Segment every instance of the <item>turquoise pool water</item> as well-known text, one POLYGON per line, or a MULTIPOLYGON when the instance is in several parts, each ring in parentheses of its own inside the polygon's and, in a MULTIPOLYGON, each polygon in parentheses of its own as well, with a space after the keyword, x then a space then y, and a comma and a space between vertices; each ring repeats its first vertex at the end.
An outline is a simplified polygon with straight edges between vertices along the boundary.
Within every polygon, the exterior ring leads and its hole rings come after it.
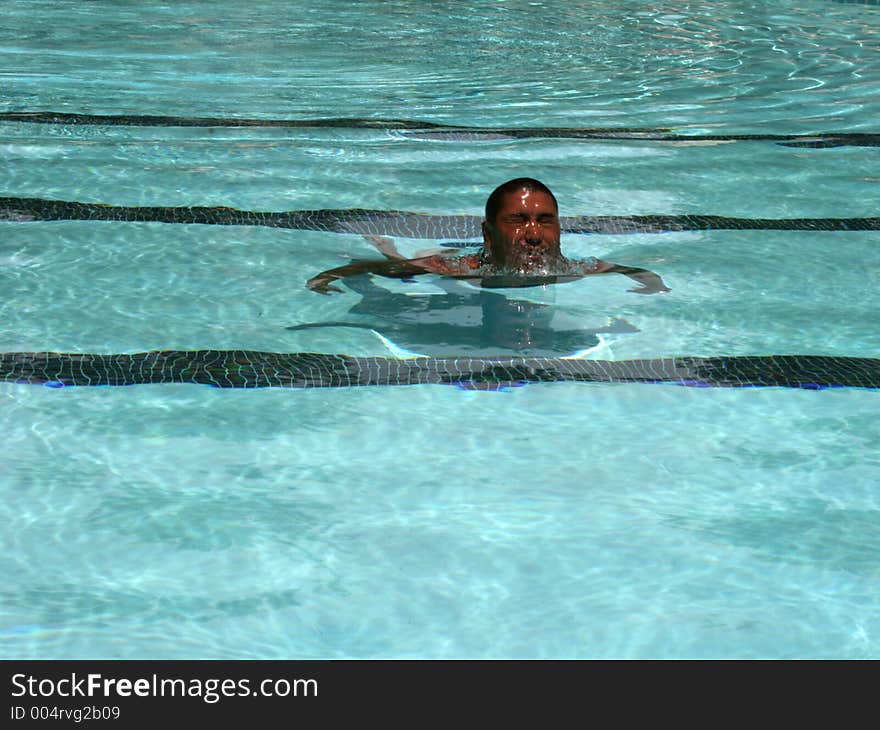
MULTIPOLYGON (((648 384, 552 383, 487 392, 437 386, 286 390, 224 390, 181 384, 56 389, 0 382, 2 404, 0 656, 33 658, 576 657, 877 657, 880 653, 880 396, 874 390, 717 389, 648 384)), ((824 1, 761 3, 457 2, 186 4, 10 2, 0 34, 0 111, 276 119, 391 119, 482 128, 662 129, 689 139, 430 138, 395 128, 178 126, 0 122, 0 195, 125 206, 223 206, 249 211, 369 208, 454 216, 479 215, 489 190, 514 175, 538 176, 555 190, 563 215, 717 215, 756 219, 868 219, 878 216, 878 147, 858 144, 824 147, 779 145, 770 135, 876 134, 880 108, 880 7, 824 1)), ((287 328, 350 318, 360 293, 319 296, 303 287, 314 273, 376 252, 357 234, 263 227, 61 220, 0 222, 0 350, 113 353, 198 348, 388 355, 383 342, 365 328, 287 328)), ((877 357, 878 230, 746 229, 562 236, 564 251, 657 270, 673 292, 639 297, 621 276, 509 293, 509 297, 550 307, 553 327, 600 328, 621 317, 637 331, 609 334, 599 357, 622 359, 679 356, 798 354, 877 357)), ((435 279, 416 283, 373 281, 389 297, 450 296, 435 279)), ((443 240, 396 237, 404 254, 438 246, 443 240)), ((431 345, 416 335, 398 344, 418 350, 431 345)))

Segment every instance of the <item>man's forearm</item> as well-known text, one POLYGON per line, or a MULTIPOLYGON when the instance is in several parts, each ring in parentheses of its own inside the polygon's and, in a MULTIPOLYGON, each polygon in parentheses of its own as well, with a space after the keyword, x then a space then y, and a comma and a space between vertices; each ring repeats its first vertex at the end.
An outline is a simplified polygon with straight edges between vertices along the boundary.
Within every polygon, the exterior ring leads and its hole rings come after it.
POLYGON ((306 285, 310 289, 323 293, 331 291, 342 291, 336 287, 331 286, 331 282, 350 276, 365 273, 374 273, 387 276, 404 276, 425 273, 425 269, 407 261, 396 260, 387 260, 356 262, 322 272, 309 280, 306 285))

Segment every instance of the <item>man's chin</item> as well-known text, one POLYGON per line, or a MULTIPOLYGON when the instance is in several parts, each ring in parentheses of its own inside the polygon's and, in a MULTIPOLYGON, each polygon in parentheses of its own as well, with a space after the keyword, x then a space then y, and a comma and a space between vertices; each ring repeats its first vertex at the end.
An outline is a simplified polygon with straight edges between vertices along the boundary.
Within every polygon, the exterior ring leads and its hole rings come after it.
POLYGON ((550 269, 557 260, 557 257, 552 256, 548 251, 536 251, 534 252, 529 252, 524 255, 518 256, 511 262, 511 268, 521 273, 539 273, 550 269))

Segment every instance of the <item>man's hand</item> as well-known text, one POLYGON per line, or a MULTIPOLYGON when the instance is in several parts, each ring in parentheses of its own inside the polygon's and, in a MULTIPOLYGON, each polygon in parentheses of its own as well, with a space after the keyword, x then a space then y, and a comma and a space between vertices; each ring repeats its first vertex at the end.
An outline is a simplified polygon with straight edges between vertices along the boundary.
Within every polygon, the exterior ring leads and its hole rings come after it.
POLYGON ((326 295, 330 294, 332 292, 344 293, 342 289, 331 285, 330 282, 335 280, 335 277, 328 277, 319 275, 309 280, 306 285, 310 290, 326 295))
POLYGON ((665 284, 660 276, 653 272, 642 268, 623 266, 616 264, 606 265, 602 273, 608 272, 619 273, 628 277, 640 284, 640 287, 627 290, 630 292, 641 294, 649 294, 662 293, 672 291, 665 284))
POLYGON ((646 285, 628 290, 629 292, 641 294, 651 294, 669 292, 671 289, 662 284, 657 286, 646 285))
POLYGON ((364 238, 370 242, 374 247, 388 259, 405 259, 395 247, 393 239, 377 235, 364 235, 364 238))

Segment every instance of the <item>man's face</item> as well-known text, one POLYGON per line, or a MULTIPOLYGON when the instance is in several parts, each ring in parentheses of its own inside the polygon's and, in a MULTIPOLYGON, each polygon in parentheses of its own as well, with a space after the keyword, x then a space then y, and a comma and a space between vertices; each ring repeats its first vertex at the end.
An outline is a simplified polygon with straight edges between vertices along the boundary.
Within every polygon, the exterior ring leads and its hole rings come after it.
POLYGON ((485 221, 483 225, 484 246, 490 254, 492 263, 500 268, 521 272, 539 272, 557 260, 561 256, 560 243, 560 226, 557 207, 552 197, 546 193, 538 191, 519 190, 508 194, 503 199, 494 221, 485 221))

